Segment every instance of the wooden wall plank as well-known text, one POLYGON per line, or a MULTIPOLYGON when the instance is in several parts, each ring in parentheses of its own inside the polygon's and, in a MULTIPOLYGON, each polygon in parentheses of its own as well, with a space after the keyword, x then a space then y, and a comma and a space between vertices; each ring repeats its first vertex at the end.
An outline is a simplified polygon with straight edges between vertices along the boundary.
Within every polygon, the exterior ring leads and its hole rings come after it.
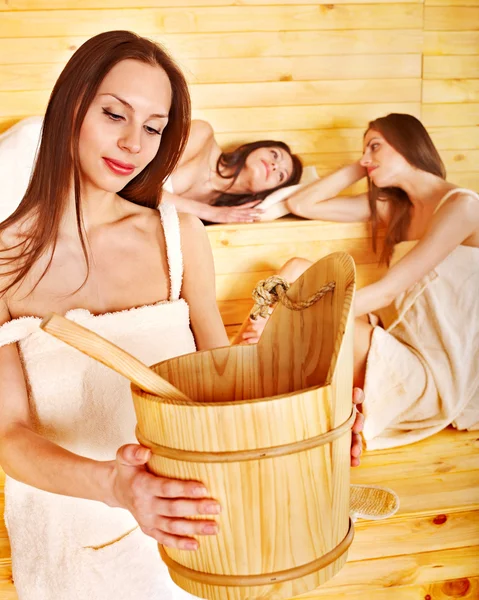
MULTIPOLYGON (((280 219, 275 222, 273 227, 268 223, 211 225, 207 227, 209 241, 213 249, 249 246, 259 246, 277 244, 278 240, 289 244, 299 242, 313 242, 321 240, 334 240, 368 238, 372 235, 369 223, 339 223, 324 221, 307 220, 291 216, 280 219)), ((383 235, 382 231, 378 232, 383 235)))
MULTIPOLYGON (((371 80, 357 80, 292 82, 288 81, 283 82, 229 84, 196 84, 189 86, 193 104, 197 110, 205 108, 259 107, 296 106, 307 106, 320 104, 322 100, 327 98, 328 104, 349 104, 354 97, 355 105, 374 102, 380 103, 397 102, 421 102, 421 79, 388 79, 378 80, 371 80)), ((336 107, 336 112, 341 111, 336 107)))
POLYGON ((194 8, 134 9, 112 10, 75 10, 73 16, 71 11, 31 11, 25 12, 7 11, 0 14, 0 37, 47 37, 77 35, 92 36, 107 29, 133 29, 140 34, 217 32, 238 31, 257 31, 382 29, 422 29, 422 4, 394 4, 371 4, 366 11, 361 5, 352 5, 282 6, 280 11, 274 6, 246 6, 194 8))
POLYGON ((421 54, 387 54, 378 56, 372 61, 369 55, 334 55, 318 61, 317 56, 293 57, 281 57, 242 58, 234 60, 230 58, 186 60, 182 61, 182 66, 192 82, 202 83, 270 81, 295 81, 371 79, 414 78, 421 78, 421 54))
POLYGON ((423 62, 423 79, 430 79, 439 80, 447 78, 462 79, 470 79, 479 78, 479 38, 478 40, 478 50, 476 55, 440 56, 425 56, 423 62))
MULTIPOLYGON (((268 108, 244 108, 194 109, 193 114, 194 118, 205 119, 213 125, 214 130, 220 133, 241 131, 246 132, 260 130, 264 132, 282 129, 296 129, 364 128, 370 120, 392 112, 405 112, 420 117, 421 107, 419 103, 372 104, 342 105, 340 111, 333 105, 307 106, 301 108, 277 106, 274 111, 268 108)), ((464 113, 461 125, 469 125, 470 121, 464 113)), ((445 123, 432 123, 439 126, 445 123)))
POLYGON ((479 7, 472 6, 456 6, 452 1, 448 6, 440 7, 426 5, 424 9, 424 27, 425 31, 464 31, 479 30, 479 7))
MULTIPOLYGON (((479 160, 479 150, 475 149, 474 150, 460 151, 441 151, 441 156, 446 166, 448 172, 455 173, 470 173, 478 170, 479 160)), ((479 143, 476 139, 476 146, 479 146, 479 143)))
POLYGON ((458 75, 458 79, 449 79, 427 80, 423 81, 423 103, 434 103, 439 100, 444 103, 453 103, 460 102, 464 103, 471 102, 479 102, 479 79, 466 79, 462 78, 458 75))
MULTIPOLYGON (((277 273, 276 269, 255 272, 251 271, 242 273, 240 277, 236 274, 231 274, 217 275, 216 280, 216 288, 217 300, 220 302, 233 301, 250 298, 253 290, 259 281, 277 273)), ((386 272, 386 267, 379 267, 375 264, 357 265, 357 287, 358 289, 376 281, 386 272)), ((250 302, 252 309, 252 299, 250 302)))
MULTIPOLYGON (((345 55, 416 54, 421 53, 423 34, 421 30, 402 29, 392 30, 379 29, 374 30, 302 31, 254 32, 249 31, 176 34, 153 34, 148 37, 162 44, 181 62, 185 58, 195 59, 216 58, 240 58, 345 55)), ((0 63, 7 64, 65 63, 79 46, 87 40, 89 36, 67 36, 63 37, 20 37, 0 38, 0 63)))
POLYGON ((453 182, 462 187, 467 188, 474 190, 479 190, 479 173, 477 170, 473 172, 456 172, 452 173, 450 178, 453 182))
POLYGON ((216 248, 214 252, 215 268, 216 274, 242 273, 250 270, 261 271, 277 270, 291 258, 295 256, 306 258, 312 261, 316 261, 332 252, 341 251, 349 252, 358 264, 370 264, 376 262, 371 246, 370 240, 365 238, 357 239, 341 239, 337 240, 323 239, 315 241, 283 243, 279 239, 276 244, 266 244, 255 246, 216 248))
POLYGON ((453 127, 428 127, 428 131, 432 138, 436 146, 440 150, 450 150, 457 149, 468 150, 478 148, 479 124, 469 127, 461 127, 457 126, 453 127))
POLYGON ((479 103, 471 103, 443 104, 436 103, 432 104, 424 104, 422 110, 422 121, 425 127, 435 126, 440 127, 450 126, 448 127, 479 125, 479 103))
POLYGON ((424 4, 428 6, 449 6, 447 7, 456 6, 463 6, 461 7, 470 6, 479 6, 479 0, 424 0, 424 4))
MULTIPOLYGON (((329 152, 333 153, 344 152, 353 152, 361 150, 363 136, 365 129, 365 125, 363 128, 345 129, 346 128, 329 129, 281 130, 267 132, 267 138, 275 140, 282 140, 289 144, 294 152, 299 153, 329 152)), ((227 148, 231 148, 245 142, 254 141, 265 139, 265 131, 256 131, 245 134, 241 132, 235 132, 217 133, 216 138, 221 147, 227 148)))
MULTIPOLYGON (((74 0, 0 0, 0 10, 57 10, 70 9, 74 10, 78 8, 78 2, 74 0)), ((175 6, 181 7, 237 6, 272 5, 277 5, 279 0, 176 0, 175 6)), ((115 8, 131 8, 133 0, 86 0, 82 0, 82 9, 104 9, 111 8, 113 3, 115 8)), ((172 6, 172 0, 139 0, 134 4, 139 8, 151 8, 168 7, 172 6)), ((395 3, 399 0, 336 0, 334 4, 357 4, 395 3)), ((330 0, 300 0, 301 5, 318 4, 328 4, 330 0)), ((298 4, 298 0, 281 0, 281 5, 293 5, 298 4)), ((419 3, 423 0, 401 0, 402 3, 419 3)), ((465 3, 477 1, 478 0, 460 0, 465 3)))
POLYGON ((477 55, 479 46, 479 31, 442 32, 434 31, 426 31, 424 34, 424 55, 477 55))

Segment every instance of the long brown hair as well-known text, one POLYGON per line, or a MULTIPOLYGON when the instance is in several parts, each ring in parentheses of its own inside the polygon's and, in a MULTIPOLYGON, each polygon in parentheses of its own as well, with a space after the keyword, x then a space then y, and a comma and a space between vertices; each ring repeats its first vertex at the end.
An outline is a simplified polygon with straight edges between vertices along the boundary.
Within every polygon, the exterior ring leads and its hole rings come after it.
POLYGON ((217 173, 222 177, 226 179, 231 179, 231 185, 233 185, 244 166, 244 165, 250 153, 259 148, 266 147, 278 147, 282 149, 291 156, 293 166, 291 176, 275 188, 264 190, 255 194, 233 194, 225 192, 218 197, 214 203, 215 206, 238 206, 253 201, 261 201, 268 195, 276 190, 289 185, 294 185, 300 181, 303 169, 301 161, 297 155, 292 154, 290 147, 285 142, 270 140, 262 140, 244 144, 229 152, 222 152, 218 159, 216 169, 217 173))
MULTIPOLYGON (((446 175, 446 170, 437 150, 422 123, 412 115, 395 113, 370 121, 367 131, 372 130, 379 132, 392 147, 405 158, 408 163, 421 170, 445 179, 446 175)), ((378 219, 376 202, 381 201, 390 201, 390 217, 387 227, 380 261, 389 264, 395 244, 405 240, 410 225, 412 204, 406 192, 396 187, 379 188, 368 178, 369 201, 371 216, 373 239, 373 250, 377 250, 377 239, 378 219)))
POLYGON ((52 91, 46 111, 36 163, 26 192, 19 206, 13 214, 0 224, 0 233, 23 220, 28 219, 28 224, 20 242, 13 247, 7 248, 5 257, 0 254, 0 264, 9 266, 6 274, 13 279, 0 292, 4 293, 17 284, 22 282, 35 263, 46 251, 51 250, 50 258, 45 270, 36 283, 33 290, 50 268, 55 248, 60 222, 65 209, 72 179, 74 184, 77 227, 86 263, 88 276, 89 264, 82 224, 79 160, 79 133, 87 111, 103 79, 116 64, 127 59, 133 59, 151 65, 160 67, 167 73, 172 89, 172 100, 167 127, 163 131, 161 144, 155 158, 132 180, 118 194, 124 198, 139 205, 155 208, 161 199, 161 185, 177 164, 188 139, 191 117, 190 97, 184 76, 172 59, 159 45, 128 31, 110 31, 98 35, 85 42, 73 55, 61 73, 52 91))

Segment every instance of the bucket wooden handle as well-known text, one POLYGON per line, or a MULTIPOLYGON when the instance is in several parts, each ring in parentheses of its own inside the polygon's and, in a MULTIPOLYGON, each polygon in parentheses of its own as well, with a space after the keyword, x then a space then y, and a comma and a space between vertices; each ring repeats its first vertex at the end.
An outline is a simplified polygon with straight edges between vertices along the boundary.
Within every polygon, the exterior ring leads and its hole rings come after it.
POLYGON ((41 321, 40 328, 53 336, 121 374, 143 390, 171 401, 189 401, 189 398, 143 363, 128 353, 109 341, 88 329, 66 318, 54 313, 50 313, 41 321))

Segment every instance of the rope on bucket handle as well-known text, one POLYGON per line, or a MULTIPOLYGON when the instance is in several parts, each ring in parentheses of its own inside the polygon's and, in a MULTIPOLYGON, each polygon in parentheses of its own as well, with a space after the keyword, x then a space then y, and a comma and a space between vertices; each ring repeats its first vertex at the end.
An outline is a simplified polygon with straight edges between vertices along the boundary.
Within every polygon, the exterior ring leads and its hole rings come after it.
POLYGON ((313 305, 329 292, 335 290, 335 282, 330 282, 321 287, 318 291, 305 301, 293 302, 286 293, 291 286, 285 279, 277 275, 275 275, 260 281, 252 292, 252 296, 255 303, 250 315, 251 320, 256 320, 259 316, 266 318, 269 314, 269 308, 273 306, 279 301, 289 309, 298 311, 303 310, 313 305))

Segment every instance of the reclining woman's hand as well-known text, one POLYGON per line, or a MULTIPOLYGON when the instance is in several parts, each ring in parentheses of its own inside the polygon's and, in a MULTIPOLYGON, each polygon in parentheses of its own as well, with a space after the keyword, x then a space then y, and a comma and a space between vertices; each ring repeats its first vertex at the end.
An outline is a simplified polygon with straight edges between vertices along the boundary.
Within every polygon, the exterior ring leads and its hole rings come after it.
POLYGON ((218 524, 213 520, 192 520, 185 517, 196 517, 200 515, 214 515, 220 512, 220 505, 208 496, 206 488, 200 482, 176 480, 154 475, 147 470, 146 463, 150 456, 150 450, 140 445, 130 444, 121 447, 118 451, 112 474, 111 487, 113 499, 110 505, 128 509, 137 521, 142 531, 165 546, 185 550, 198 550, 198 542, 189 535, 215 535, 218 531, 218 524))
POLYGON ((257 200, 237 206, 216 206, 212 205, 205 209, 208 211, 205 220, 217 223, 249 223, 259 221, 263 212, 260 208, 256 208, 259 203, 257 200))

